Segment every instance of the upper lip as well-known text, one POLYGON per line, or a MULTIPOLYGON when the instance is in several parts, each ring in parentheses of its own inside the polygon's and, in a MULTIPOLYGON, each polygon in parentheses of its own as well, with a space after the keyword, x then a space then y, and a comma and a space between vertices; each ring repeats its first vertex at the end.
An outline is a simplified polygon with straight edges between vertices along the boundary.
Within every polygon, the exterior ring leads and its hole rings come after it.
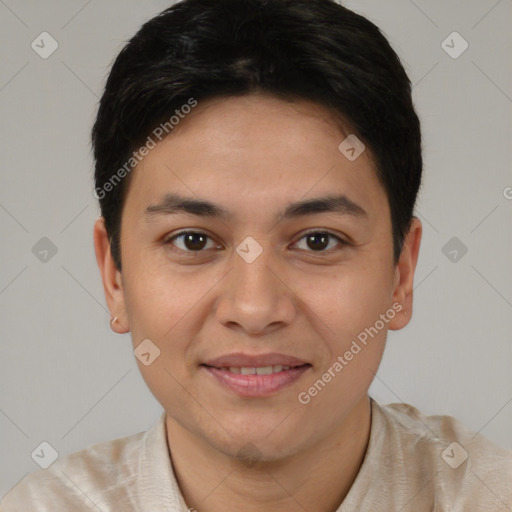
POLYGON ((218 368, 237 367, 244 367, 251 368, 256 367, 279 366, 301 366, 308 363, 307 362, 292 356, 278 353, 269 353, 256 355, 252 355, 241 353, 231 353, 207 361, 202 364, 218 368))

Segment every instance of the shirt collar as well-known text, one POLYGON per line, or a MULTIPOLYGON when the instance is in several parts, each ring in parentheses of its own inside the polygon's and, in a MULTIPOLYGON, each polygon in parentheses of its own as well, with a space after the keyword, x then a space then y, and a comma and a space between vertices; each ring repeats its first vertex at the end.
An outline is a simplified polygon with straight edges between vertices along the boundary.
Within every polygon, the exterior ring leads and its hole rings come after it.
MULTIPOLYGON (((145 434, 142 439, 142 450, 139 462, 138 499, 141 510, 158 510, 164 512, 185 512, 189 510, 178 485, 171 461, 166 428, 166 412, 164 411, 154 425, 145 434)), ((385 456, 384 462, 391 470, 393 463, 382 451, 387 433, 386 422, 379 405, 374 399, 370 397, 371 413, 371 424, 369 440, 363 461, 355 480, 343 502, 337 512, 343 512, 347 509, 353 510, 357 509, 357 505, 363 503, 367 488, 367 483, 372 480, 375 467, 375 459, 377 453, 385 456)))
POLYGON ((142 439, 142 447, 138 470, 139 475, 137 496, 139 503, 140 510, 156 510, 164 512, 180 512, 189 510, 180 491, 171 461, 166 428, 166 412, 164 411, 152 427, 145 434, 142 439))

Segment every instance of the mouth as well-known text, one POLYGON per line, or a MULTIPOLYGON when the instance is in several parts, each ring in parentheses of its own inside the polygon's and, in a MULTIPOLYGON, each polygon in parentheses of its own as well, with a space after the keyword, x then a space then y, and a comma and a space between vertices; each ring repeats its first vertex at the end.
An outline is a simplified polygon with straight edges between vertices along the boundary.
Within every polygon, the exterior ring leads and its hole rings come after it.
POLYGON ((239 375, 269 375, 279 373, 283 371, 287 371, 291 369, 300 368, 304 366, 312 366, 308 363, 301 365, 294 365, 290 366, 286 365, 273 365, 257 367, 240 367, 236 366, 224 367, 218 367, 205 364, 201 365, 209 368, 213 368, 224 371, 239 375))
POLYGON ((312 366, 309 362, 304 364, 284 365, 250 366, 221 366, 219 367, 207 364, 201 364, 200 366, 208 375, 214 379, 214 382, 242 397, 263 397, 275 394, 282 389, 298 381, 312 366))

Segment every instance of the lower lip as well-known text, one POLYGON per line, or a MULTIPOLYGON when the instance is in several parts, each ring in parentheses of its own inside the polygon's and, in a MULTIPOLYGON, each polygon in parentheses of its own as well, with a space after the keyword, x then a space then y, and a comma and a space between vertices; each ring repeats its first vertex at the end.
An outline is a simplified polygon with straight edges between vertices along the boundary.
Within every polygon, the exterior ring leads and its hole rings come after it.
POLYGON ((203 369, 216 378, 218 382, 240 395, 244 397, 263 397, 272 394, 298 380, 311 366, 308 365, 292 368, 280 372, 267 375, 250 375, 234 374, 227 370, 222 370, 217 368, 201 365, 203 369))

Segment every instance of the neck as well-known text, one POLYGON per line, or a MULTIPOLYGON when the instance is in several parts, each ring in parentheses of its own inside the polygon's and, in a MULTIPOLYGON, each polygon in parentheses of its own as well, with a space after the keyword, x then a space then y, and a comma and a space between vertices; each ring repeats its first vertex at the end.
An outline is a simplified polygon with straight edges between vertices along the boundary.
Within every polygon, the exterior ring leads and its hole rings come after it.
POLYGON ((227 510, 243 510, 247 512, 254 512, 268 509, 274 512, 285 512, 311 510, 318 512, 336 512, 352 486, 363 460, 369 440, 371 421, 371 408, 369 398, 366 394, 353 408, 343 422, 329 436, 286 458, 278 460, 261 460, 253 465, 244 463, 217 450, 202 437, 190 432, 168 415, 166 422, 173 469, 186 504, 199 512, 215 512, 227 510))

